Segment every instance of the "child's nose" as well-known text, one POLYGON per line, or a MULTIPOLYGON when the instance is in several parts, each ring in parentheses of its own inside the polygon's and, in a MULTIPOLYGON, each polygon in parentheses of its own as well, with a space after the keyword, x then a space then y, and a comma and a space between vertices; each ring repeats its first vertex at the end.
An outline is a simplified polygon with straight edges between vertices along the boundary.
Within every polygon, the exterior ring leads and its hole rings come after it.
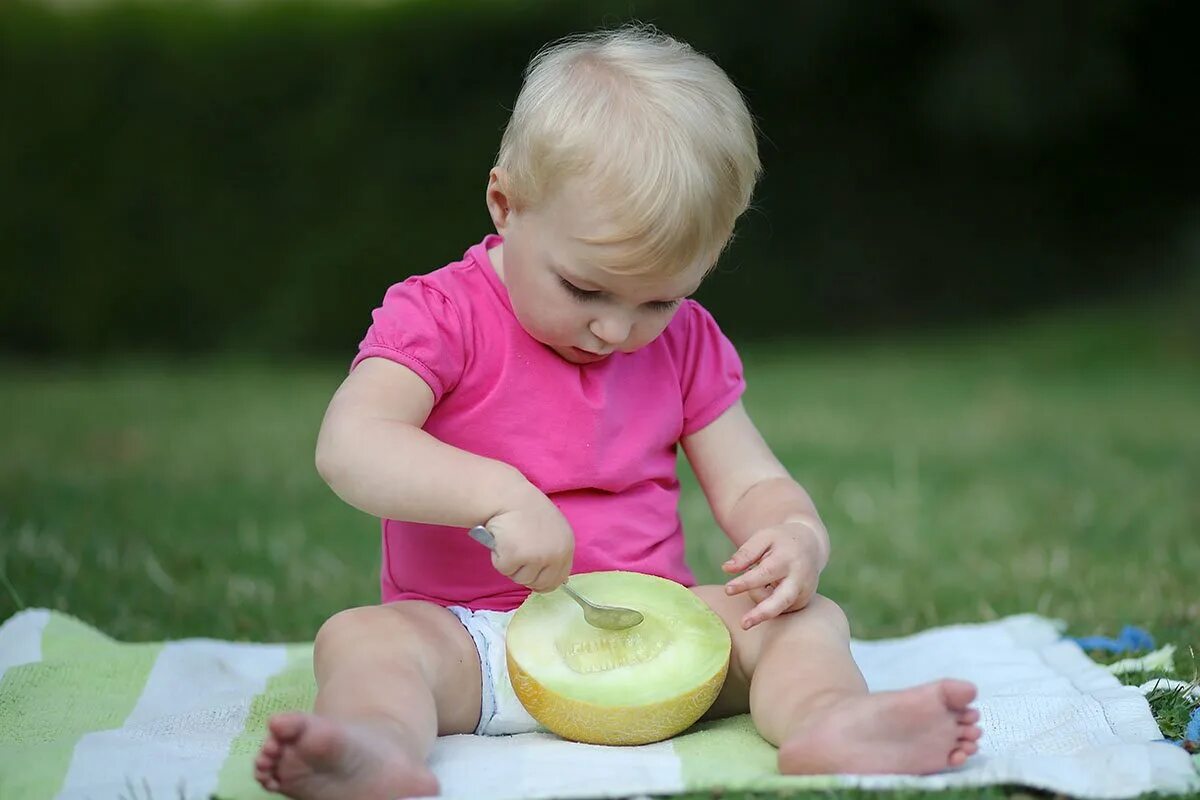
POLYGON ((590 326, 591 332, 605 344, 615 346, 622 344, 628 339, 632 326, 631 321, 624 315, 613 314, 604 316, 593 321, 590 326))

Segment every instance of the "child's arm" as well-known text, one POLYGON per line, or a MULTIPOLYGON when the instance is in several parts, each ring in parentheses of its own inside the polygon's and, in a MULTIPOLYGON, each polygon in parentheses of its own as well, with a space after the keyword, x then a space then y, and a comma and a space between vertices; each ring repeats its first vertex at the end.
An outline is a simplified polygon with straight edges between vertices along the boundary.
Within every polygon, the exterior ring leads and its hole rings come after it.
POLYGON ((748 592, 757 605, 742 621, 745 629, 786 611, 802 608, 816 591, 818 578, 829 557, 829 536, 808 494, 791 476, 771 451, 739 401, 713 422, 683 440, 682 444, 718 523, 738 549, 722 569, 731 573, 746 571, 726 584, 728 594, 748 592))
POLYGON ((336 494, 348 503, 376 517, 460 527, 486 524, 498 541, 493 560, 499 572, 540 592, 555 588, 569 576, 574 540, 569 526, 553 503, 515 468, 502 462, 479 456, 441 442, 421 429, 433 406, 433 392, 420 376, 400 364, 377 357, 363 360, 342 383, 328 406, 318 437, 316 456, 317 469, 336 494))

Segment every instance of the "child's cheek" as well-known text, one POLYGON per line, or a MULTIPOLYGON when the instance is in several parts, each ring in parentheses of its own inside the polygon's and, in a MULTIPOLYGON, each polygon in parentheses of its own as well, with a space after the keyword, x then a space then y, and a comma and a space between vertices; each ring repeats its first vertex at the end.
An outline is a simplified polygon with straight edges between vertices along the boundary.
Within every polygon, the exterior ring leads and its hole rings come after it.
POLYGON ((632 340, 636 348, 639 349, 650 343, 659 337, 663 332, 667 326, 665 323, 659 324, 644 325, 635 330, 635 335, 632 340))
POLYGON ((545 315, 547 324, 553 333, 559 337, 566 336, 573 339, 578 337, 580 331, 587 327, 587 322, 583 314, 572 308, 559 305, 547 304, 545 315))
POLYGON ((579 331, 574 329, 571 315, 549 303, 538 309, 532 309, 528 317, 527 329, 533 336, 541 341, 554 344, 564 344, 575 345, 579 337, 579 331))

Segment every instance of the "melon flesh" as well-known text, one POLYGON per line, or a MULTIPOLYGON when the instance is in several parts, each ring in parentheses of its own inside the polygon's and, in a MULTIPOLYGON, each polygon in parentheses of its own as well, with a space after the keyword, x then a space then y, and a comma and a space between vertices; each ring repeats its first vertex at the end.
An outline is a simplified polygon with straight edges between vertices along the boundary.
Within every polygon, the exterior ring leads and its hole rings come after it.
POLYGON ((561 590, 530 596, 515 613, 508 626, 506 640, 509 674, 515 693, 532 716, 550 730, 567 739, 598 744, 643 744, 669 738, 695 723, 715 701, 727 673, 731 649, 730 635, 721 619, 687 588, 666 579, 637 573, 613 571, 572 575, 571 587, 594 602, 633 608, 643 613, 644 622, 623 632, 595 629, 584 620, 581 608, 561 590))

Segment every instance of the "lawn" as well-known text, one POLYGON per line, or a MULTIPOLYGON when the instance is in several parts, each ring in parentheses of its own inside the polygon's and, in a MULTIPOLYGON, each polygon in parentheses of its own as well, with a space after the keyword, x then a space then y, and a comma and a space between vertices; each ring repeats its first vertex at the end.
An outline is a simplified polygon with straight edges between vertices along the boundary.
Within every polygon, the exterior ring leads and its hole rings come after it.
MULTIPOLYGON (((781 458, 813 495, 831 531, 835 551, 820 588, 843 605, 859 638, 903 634, 944 623, 985 620, 1030 611, 1067 620, 1070 634, 1116 633, 1126 623, 1142 625, 1162 643, 1177 643, 1177 675, 1194 681, 1199 666, 1189 647, 1200 644, 1200 344, 1179 315, 1143 308, 1063 312, 1004 325, 887 340, 747 346, 748 407, 781 458)), ((86 366, 7 361, 0 369, 0 620, 26 605, 67 611, 122 639, 205 636, 266 641, 308 639, 331 612, 377 598, 378 524, 342 503, 321 483, 312 465, 313 443, 325 404, 344 373, 345 362, 290 362, 225 358, 183 362, 146 358, 86 366)), ((720 579, 717 566, 730 551, 688 474, 682 506, 692 564, 705 582, 720 579)))

